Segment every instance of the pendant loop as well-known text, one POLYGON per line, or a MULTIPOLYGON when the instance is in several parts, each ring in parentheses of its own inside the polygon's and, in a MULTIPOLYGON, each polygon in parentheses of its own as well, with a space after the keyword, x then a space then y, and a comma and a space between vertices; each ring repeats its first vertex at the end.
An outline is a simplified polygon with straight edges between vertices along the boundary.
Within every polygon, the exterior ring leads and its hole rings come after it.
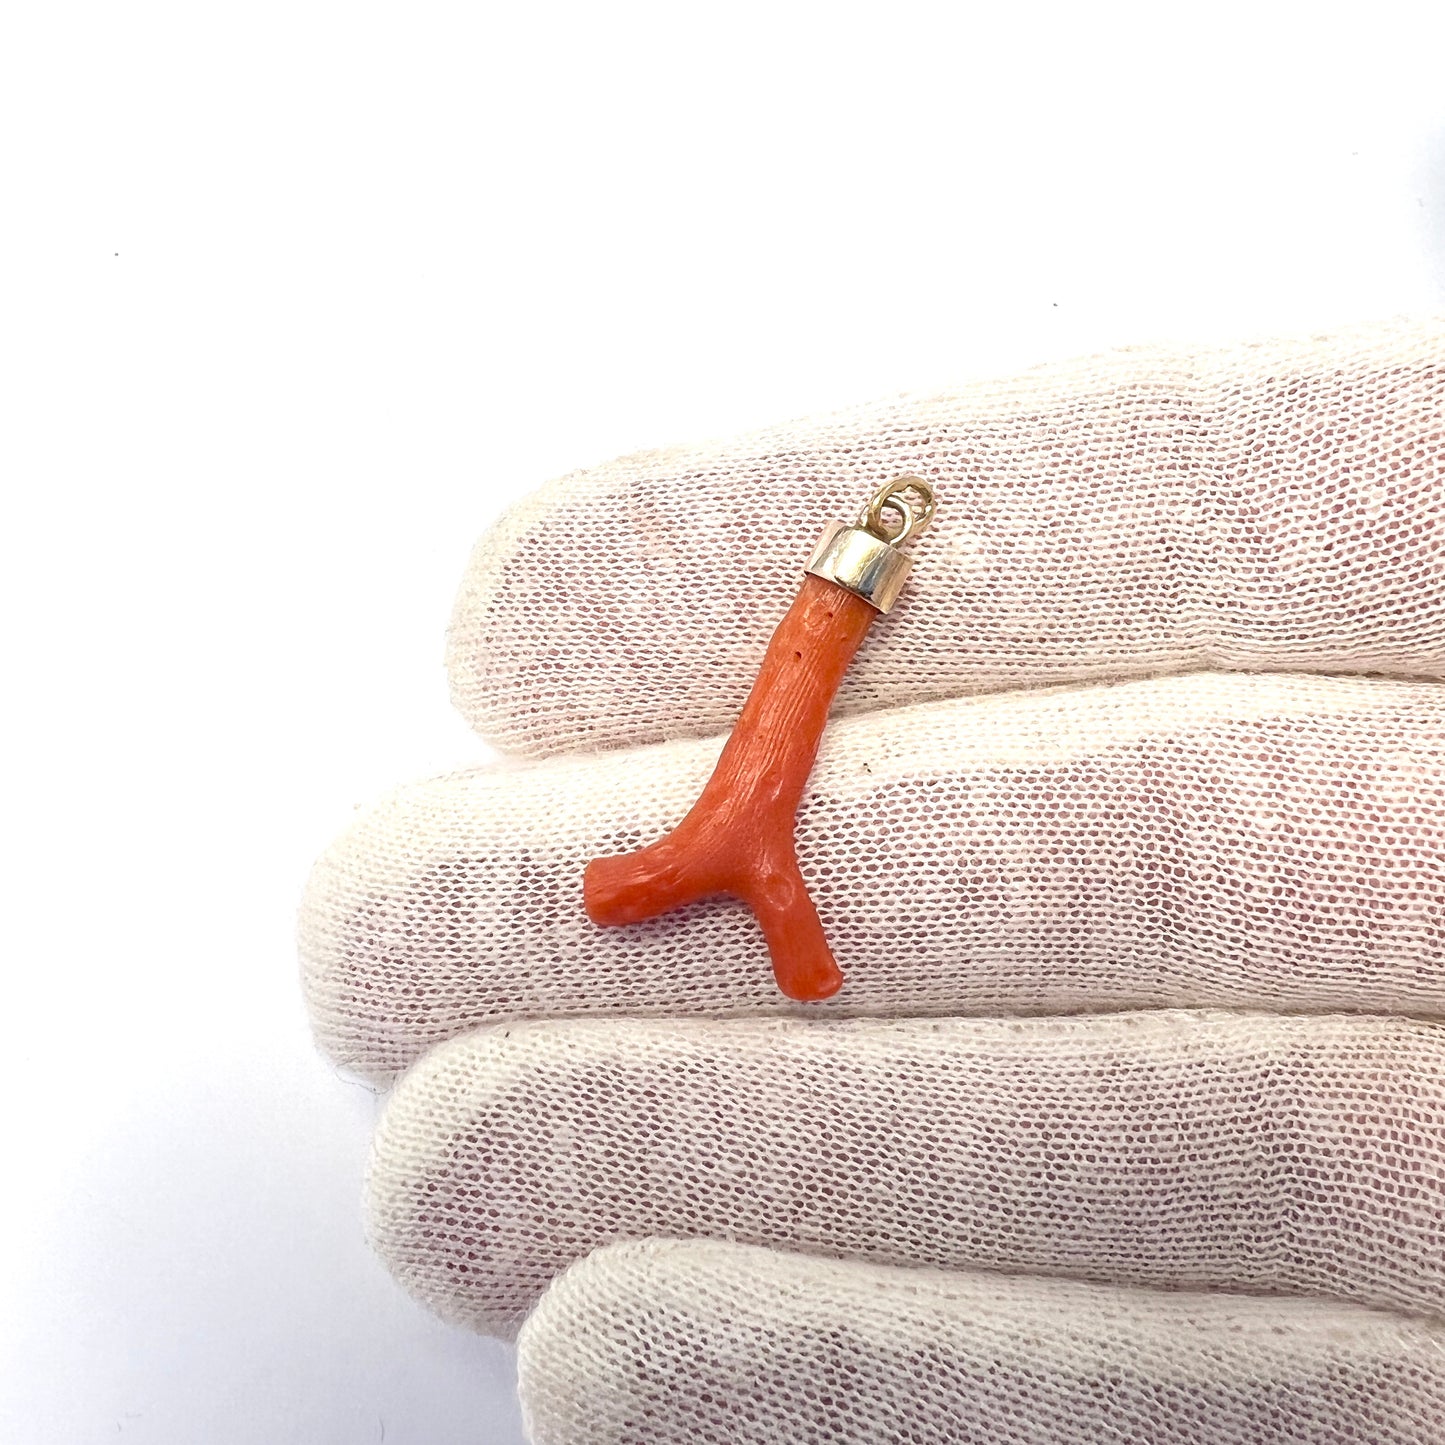
POLYGON ((925 480, 915 475, 897 477, 884 485, 871 499, 859 515, 857 524, 890 545, 897 546, 923 532, 932 520, 936 507, 933 490, 925 480), (885 509, 892 512, 901 520, 898 530, 893 532, 882 522, 885 509), (916 506, 909 498, 910 493, 917 497, 916 506))

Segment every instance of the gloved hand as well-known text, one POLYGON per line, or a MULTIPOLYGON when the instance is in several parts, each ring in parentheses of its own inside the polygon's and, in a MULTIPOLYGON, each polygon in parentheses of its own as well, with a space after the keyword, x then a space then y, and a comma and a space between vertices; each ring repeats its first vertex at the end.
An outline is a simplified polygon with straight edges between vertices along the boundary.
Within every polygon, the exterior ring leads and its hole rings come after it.
POLYGON ((397 1086, 379 1130, 367 1186, 370 1237, 406 1288, 453 1321, 519 1337, 523 1408, 537 1445, 696 1442, 1434 1442, 1445 1439, 1445 1040, 1445 439, 1445 324, 1397 324, 1202 354, 1134 350, 929 398, 903 399, 711 445, 649 453, 561 479, 515 507, 477 548, 452 621, 449 662, 457 704, 490 741, 530 762, 465 771, 403 789, 362 815, 316 866, 301 923, 305 984, 318 1038, 334 1060, 397 1086), (801 866, 848 981, 829 1003, 797 1006, 778 994, 757 924, 740 904, 718 899, 632 929, 597 929, 581 908, 584 864, 652 841, 680 819, 704 783, 818 531, 900 472, 927 477, 940 505, 899 608, 874 626, 844 683, 796 829, 801 866))

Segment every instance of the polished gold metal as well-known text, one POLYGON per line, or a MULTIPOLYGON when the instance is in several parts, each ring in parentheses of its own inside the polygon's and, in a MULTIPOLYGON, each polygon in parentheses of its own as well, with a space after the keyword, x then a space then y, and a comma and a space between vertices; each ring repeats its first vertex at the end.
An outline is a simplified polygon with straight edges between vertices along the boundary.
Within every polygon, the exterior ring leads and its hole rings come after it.
POLYGON ((856 524, 895 546, 922 533, 930 523, 936 510, 936 501, 931 486, 921 478, 909 475, 896 478, 879 489, 860 513, 856 524), (895 532, 885 527, 882 518, 884 509, 892 510, 900 519, 899 529, 895 532), (916 506, 909 501, 910 492, 918 499, 916 506))
POLYGON ((937 505, 931 487, 919 477, 901 477, 885 485, 868 501, 853 526, 837 522, 829 524, 804 571, 824 578, 862 598, 881 613, 887 613, 895 604, 912 565, 912 559, 898 549, 900 543, 921 533, 931 521, 937 505), (885 509, 899 518, 896 531, 882 520, 885 509))

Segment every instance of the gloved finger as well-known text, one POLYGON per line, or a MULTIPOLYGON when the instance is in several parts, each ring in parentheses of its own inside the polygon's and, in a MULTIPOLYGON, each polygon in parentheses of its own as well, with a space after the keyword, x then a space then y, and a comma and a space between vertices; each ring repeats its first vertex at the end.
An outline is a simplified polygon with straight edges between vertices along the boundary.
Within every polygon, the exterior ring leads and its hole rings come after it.
MULTIPOLYGON (((1211 1006, 1445 1014, 1445 688, 1389 681, 1201 674, 1100 688, 1064 689, 926 705, 849 719, 830 728, 797 823, 798 857, 847 981, 841 993, 809 1016, 1047 1012, 1152 1006, 1211 1006)), ((363 815, 316 866, 303 910, 302 948, 308 997, 319 1041, 340 1063, 381 1079, 407 1066, 427 1048, 475 1024, 527 1016, 752 1014, 794 1011, 775 986, 759 926, 739 903, 717 899, 632 928, 600 929, 582 911, 582 874, 588 859, 649 843, 681 820, 711 769, 720 744, 716 740, 461 774, 405 789, 363 815)))
POLYGON ((893 1268, 806 1257, 712 1241, 649 1241, 603 1248, 571 1268, 550 1287, 519 1335, 519 1373, 525 1418, 535 1445, 718 1445, 858 1445, 1025 1441, 1040 1445, 1087 1445, 1131 1441, 1162 1445, 1438 1445, 1445 1408, 1445 1329, 1431 1322, 1319 1301, 1128 1290, 1031 1278, 893 1268))
POLYGON ((828 520, 849 520, 873 489, 897 474, 920 474, 935 485, 941 505, 898 609, 874 629, 840 688, 839 714, 1021 686, 1215 668, 1445 675, 1445 568, 1441 568, 1445 453, 1445 319, 1359 328, 1330 336, 1205 352, 1130 350, 927 398, 898 399, 714 444, 638 455, 559 479, 513 509, 476 548, 454 612, 448 654, 454 697, 464 715, 500 748, 530 756, 718 733, 735 719, 770 634, 797 588, 801 566, 828 520))
POLYGON ((1445 1315, 1445 1026, 1397 1019, 1163 1012, 1038 1020, 770 1021, 595 1020, 520 1024, 478 1031, 435 1049, 400 1081, 378 1128, 367 1186, 368 1233, 382 1258, 410 1292, 451 1320, 496 1333, 512 1332, 556 1274, 597 1247, 630 1239, 711 1237, 875 1263, 1021 1271, 1099 1283, 1318 1296, 1411 1314, 1445 1315))

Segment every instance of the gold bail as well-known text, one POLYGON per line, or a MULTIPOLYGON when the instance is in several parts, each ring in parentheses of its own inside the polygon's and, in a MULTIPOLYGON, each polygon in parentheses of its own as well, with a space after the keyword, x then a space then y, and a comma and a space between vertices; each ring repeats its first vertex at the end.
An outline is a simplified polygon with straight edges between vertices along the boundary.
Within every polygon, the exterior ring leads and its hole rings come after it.
POLYGON ((854 524, 830 523, 804 570, 854 593, 882 613, 892 610, 912 565, 912 559, 898 549, 901 542, 918 536, 930 524, 937 506, 931 486, 921 478, 904 475, 882 486, 863 508, 854 524), (890 527, 883 518, 886 511, 898 518, 896 527, 890 527), (911 493, 918 499, 916 505, 908 499, 911 493))
POLYGON ((911 537, 919 536, 930 524, 936 510, 935 496, 929 483, 917 476, 901 476, 887 483, 877 491, 860 513, 855 525, 868 531, 897 547, 911 537), (898 531, 890 531, 883 522, 884 510, 892 511, 900 520, 898 531), (917 496, 916 507, 908 499, 909 492, 917 496))

